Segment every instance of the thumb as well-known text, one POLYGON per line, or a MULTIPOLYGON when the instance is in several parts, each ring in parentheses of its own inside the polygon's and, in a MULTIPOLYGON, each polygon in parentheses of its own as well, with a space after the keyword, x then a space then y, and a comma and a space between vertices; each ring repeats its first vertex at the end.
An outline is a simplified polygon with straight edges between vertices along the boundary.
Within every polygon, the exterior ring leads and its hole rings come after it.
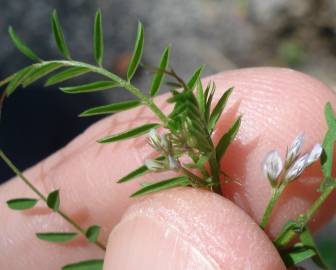
POLYGON ((230 201, 210 192, 186 188, 180 188, 151 195, 138 201, 128 209, 120 223, 116 226, 110 235, 105 260, 104 270, 153 269, 165 270, 169 269, 180 270, 221 269, 280 270, 285 269, 283 262, 271 242, 248 215, 230 201))

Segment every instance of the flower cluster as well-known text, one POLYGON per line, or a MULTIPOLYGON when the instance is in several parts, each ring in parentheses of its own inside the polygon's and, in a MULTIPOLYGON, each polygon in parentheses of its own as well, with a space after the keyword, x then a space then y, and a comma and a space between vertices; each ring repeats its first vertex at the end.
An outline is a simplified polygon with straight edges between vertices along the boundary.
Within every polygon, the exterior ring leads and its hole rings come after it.
POLYGON ((157 129, 153 129, 149 132, 148 143, 151 147, 157 151, 162 154, 163 158, 155 159, 150 159, 145 161, 145 164, 148 169, 155 172, 167 170, 177 170, 180 166, 178 160, 174 158, 173 149, 171 141, 168 139, 168 135, 167 134, 159 135, 156 130, 157 129))
POLYGON ((284 163, 282 160, 278 151, 274 150, 268 153, 263 164, 263 171, 265 175, 270 182, 273 187, 276 186, 279 181, 281 175, 281 181, 288 183, 294 180, 300 176, 307 167, 311 165, 319 159, 322 153, 323 149, 320 144, 315 144, 311 151, 302 155, 301 155, 300 151, 304 142, 304 134, 302 133, 296 137, 292 143, 287 149, 286 157, 284 163))

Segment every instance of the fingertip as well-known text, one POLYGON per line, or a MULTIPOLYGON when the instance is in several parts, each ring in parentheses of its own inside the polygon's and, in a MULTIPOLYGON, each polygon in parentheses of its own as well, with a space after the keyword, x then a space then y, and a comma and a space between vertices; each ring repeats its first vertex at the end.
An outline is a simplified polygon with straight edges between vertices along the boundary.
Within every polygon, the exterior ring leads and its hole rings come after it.
POLYGON ((126 269, 173 269, 177 270, 200 269, 279 269, 285 269, 280 257, 272 243, 253 221, 240 209, 228 200, 209 192, 187 188, 179 188, 155 194, 140 200, 129 208, 123 218, 110 235, 104 269, 126 269))
MULTIPOLYGON (((305 74, 290 69, 276 68, 250 68, 225 72, 211 78, 216 82, 219 92, 234 84, 235 89, 228 107, 228 116, 224 116, 220 125, 226 127, 238 114, 243 114, 242 124, 236 139, 229 148, 222 161, 223 170, 235 180, 223 185, 223 192, 225 196, 232 200, 252 216, 255 220, 260 221, 271 194, 271 186, 262 174, 261 165, 266 154, 271 150, 277 149, 284 158, 287 147, 299 133, 304 132, 306 136, 302 152, 309 151, 315 143, 322 143, 327 126, 324 117, 324 106, 328 102, 336 106, 336 99, 334 93, 325 85, 319 81, 305 74)), ((293 219, 304 212, 318 196, 317 189, 322 178, 320 166, 315 166, 309 170, 295 183, 289 186, 275 210, 270 227, 270 233, 273 237, 289 219, 293 219)), ((317 226, 327 221, 333 213, 330 203, 335 203, 336 199, 334 195, 319 213, 320 217, 317 226)), ((223 134, 224 130, 220 130, 219 134, 223 134)))

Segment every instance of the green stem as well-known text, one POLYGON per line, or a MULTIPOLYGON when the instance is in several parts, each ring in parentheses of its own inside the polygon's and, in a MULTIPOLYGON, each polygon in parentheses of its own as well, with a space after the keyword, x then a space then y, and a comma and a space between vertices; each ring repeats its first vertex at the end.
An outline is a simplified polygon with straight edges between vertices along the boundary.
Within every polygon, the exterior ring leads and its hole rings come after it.
POLYGON ((326 200, 335 188, 335 186, 330 186, 326 188, 318 198, 311 206, 307 211, 304 216, 304 223, 303 225, 305 226, 315 214, 317 211, 322 205, 326 200))
POLYGON ((267 206, 261 221, 260 226, 263 230, 265 229, 269 221, 276 203, 280 197, 284 190, 286 186, 286 183, 281 183, 280 186, 273 188, 272 189, 272 193, 271 198, 267 206))
MULTIPOLYGON (((304 228, 313 217, 316 213, 317 211, 331 194, 335 188, 335 187, 336 186, 332 185, 324 189, 322 193, 306 212, 305 214, 301 215, 300 216, 295 223, 296 223, 301 227, 299 228, 304 228)), ((297 232, 292 229, 283 229, 277 237, 274 242, 275 243, 277 247, 282 248, 287 246, 293 239, 297 234, 297 232)))
POLYGON ((155 115, 161 120, 165 127, 168 123, 168 119, 153 101, 153 100, 142 93, 141 90, 136 87, 129 82, 101 67, 89 64, 76 61, 57 60, 55 61, 46 61, 43 63, 59 63, 65 66, 70 66, 83 67, 88 69, 92 72, 99 74, 106 77, 119 84, 119 85, 127 90, 142 101, 146 105, 150 108, 155 115))
MULTIPOLYGON (((7 165, 24 183, 42 200, 46 203, 47 203, 47 197, 42 194, 22 173, 14 164, 5 154, 0 148, 0 157, 7 165)), ((86 237, 86 230, 83 228, 73 220, 65 213, 61 210, 58 210, 54 212, 58 213, 65 221, 66 221, 82 234, 86 237)), ((106 246, 99 241, 97 239, 95 243, 94 241, 94 244, 104 251, 106 250, 106 246)))
POLYGON ((213 176, 213 181, 214 185, 212 187, 212 191, 220 195, 222 195, 222 193, 220 183, 220 179, 219 166, 216 155, 215 151, 214 149, 213 153, 209 159, 209 164, 211 172, 212 178, 213 176))

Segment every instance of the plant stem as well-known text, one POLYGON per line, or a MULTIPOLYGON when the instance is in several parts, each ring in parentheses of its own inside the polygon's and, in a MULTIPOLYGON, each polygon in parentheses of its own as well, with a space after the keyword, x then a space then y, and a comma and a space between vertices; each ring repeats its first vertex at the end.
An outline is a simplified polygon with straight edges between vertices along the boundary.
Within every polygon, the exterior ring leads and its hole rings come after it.
POLYGON ((216 157, 215 150, 209 159, 209 164, 213 180, 214 185, 212 187, 212 191, 220 195, 222 195, 222 193, 220 184, 220 180, 219 165, 216 157))
MULTIPOLYGON (((5 154, 0 148, 0 157, 7 165, 24 183, 42 200, 46 203, 47 203, 47 197, 42 194, 23 174, 14 164, 5 154)), ((54 211, 57 213, 66 221, 82 234, 86 237, 86 230, 73 220, 65 213, 61 210, 54 211)), ((105 245, 97 240, 93 243, 105 252, 106 249, 105 245)))
MULTIPOLYGON (((311 206, 306 212, 306 213, 302 215, 298 218, 296 222, 300 227, 300 228, 304 228, 313 217, 316 213, 317 211, 331 194, 335 188, 335 187, 336 186, 333 185, 326 187, 320 196, 314 202, 311 206)), ((290 230, 285 230, 281 231, 279 235, 277 237, 274 242, 275 243, 277 247, 282 248, 287 246, 293 239, 297 234, 297 232, 292 229, 288 229, 290 230)))
POLYGON ((54 61, 44 61, 44 63, 57 63, 61 64, 65 66, 70 66, 83 67, 89 69, 90 71, 104 76, 119 84, 119 85, 127 90, 142 101, 146 105, 150 108, 155 115, 161 120, 165 127, 168 123, 168 119, 153 101, 153 100, 142 93, 141 90, 136 87, 128 81, 125 80, 105 69, 101 67, 81 62, 76 61, 60 60, 54 61))
POLYGON ((304 224, 302 225, 307 225, 307 224, 311 218, 315 215, 316 212, 326 200, 335 188, 335 186, 330 186, 326 188, 318 198, 318 199, 314 201, 314 202, 304 215, 304 224))
POLYGON ((267 225, 272 214, 272 212, 276 204, 276 203, 283 192, 286 186, 286 183, 281 183, 278 187, 272 188, 272 193, 271 198, 267 206, 261 221, 260 226, 263 230, 265 229, 267 225))

